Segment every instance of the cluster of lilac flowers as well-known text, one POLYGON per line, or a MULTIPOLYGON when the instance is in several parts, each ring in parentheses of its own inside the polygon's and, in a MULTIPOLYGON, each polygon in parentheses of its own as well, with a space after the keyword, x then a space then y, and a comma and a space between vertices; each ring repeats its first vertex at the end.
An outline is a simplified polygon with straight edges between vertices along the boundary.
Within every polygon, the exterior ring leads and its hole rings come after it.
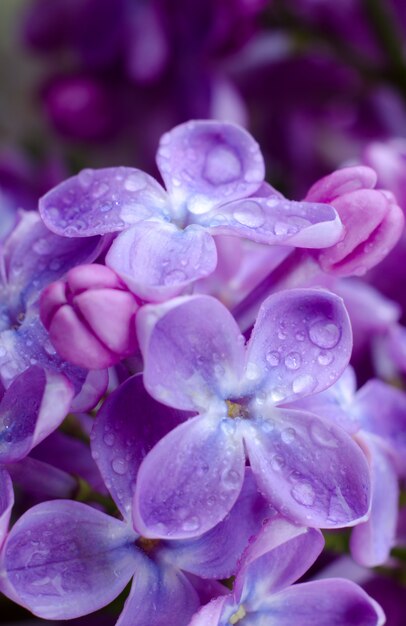
POLYGON ((265 166, 259 146, 245 129, 227 122, 197 120, 181 124, 161 137, 156 160, 164 185, 141 170, 128 167, 86 169, 56 186, 40 198, 39 211, 16 212, 14 225, 2 232, 0 276, 0 592, 44 620, 70 620, 93 613, 120 597, 117 626, 261 626, 267 624, 378 626, 385 622, 383 609, 353 579, 325 576, 318 566, 308 571, 324 549, 324 535, 331 540, 352 528, 349 549, 355 562, 364 567, 390 566, 390 552, 399 540, 399 490, 406 471, 406 395, 388 383, 406 369, 406 331, 402 325, 401 307, 375 289, 380 264, 402 246, 403 212, 391 190, 377 188, 377 173, 367 165, 342 168, 313 184, 302 201, 289 200, 265 181, 265 166), (371 349, 377 370, 358 391, 350 359, 360 361, 371 349), (371 308, 366 329, 365 307, 371 308))

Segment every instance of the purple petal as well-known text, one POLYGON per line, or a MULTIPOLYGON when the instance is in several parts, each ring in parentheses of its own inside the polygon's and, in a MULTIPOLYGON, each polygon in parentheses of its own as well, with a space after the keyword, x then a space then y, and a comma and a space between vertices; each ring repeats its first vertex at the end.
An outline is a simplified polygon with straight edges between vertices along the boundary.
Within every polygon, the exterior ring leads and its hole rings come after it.
POLYGON ((150 449, 166 434, 188 416, 156 402, 145 390, 141 375, 136 375, 122 384, 106 399, 97 415, 91 435, 91 446, 93 457, 97 464, 103 477, 104 481, 124 518, 131 519, 131 509, 136 477, 141 462, 150 449))
POLYGON ((88 237, 92 235, 100 235, 121 230, 137 222, 152 216, 163 217, 168 211, 168 201, 165 191, 151 176, 139 170, 126 167, 114 167, 95 170, 87 169, 61 183, 52 189, 40 199, 39 206, 40 215, 48 228, 55 233, 67 237, 88 237))
POLYGON ((209 228, 212 234, 234 235, 252 240, 258 243, 278 245, 289 245, 308 248, 325 248, 338 242, 343 234, 343 226, 336 210, 327 204, 289 201, 276 195, 268 198, 251 197, 222 205, 204 216, 199 222, 209 228))
POLYGON ((377 174, 372 168, 364 166, 356 166, 352 167, 347 167, 337 170, 325 177, 319 180, 311 187, 306 196, 306 199, 314 202, 331 202, 338 197, 347 193, 363 189, 373 189, 377 181, 377 174))
MULTIPOLYGON (((94 408, 106 391, 108 384, 108 370, 95 370, 87 372, 87 373, 81 385, 80 390, 74 398, 71 405, 71 411, 75 413, 79 412, 88 411, 94 408)), ((74 368, 81 372, 83 368, 74 368)), ((68 377, 72 380, 72 376, 68 377)))
POLYGON ((8 472, 4 469, 0 467, 0 549, 7 532, 12 508, 14 504, 14 496, 12 480, 8 472))
POLYGON ((358 391, 353 408, 354 412, 360 421, 363 430, 379 437, 380 441, 394 461, 400 474, 406 474, 406 396, 404 392, 376 379, 371 379, 358 391))
POLYGON ((190 419, 173 430, 161 440, 146 457, 140 467, 134 500, 133 516, 135 526, 143 536, 177 539, 184 539, 198 536, 207 531, 223 520, 236 501, 241 490, 244 478, 245 457, 242 439, 231 419, 221 420, 216 416, 204 415, 190 419))
POLYGON ((24 491, 42 499, 57 498, 69 498, 74 496, 77 492, 78 484, 77 479, 70 474, 48 463, 29 456, 16 463, 8 464, 7 468, 14 482, 24 489, 24 491))
POLYGON ((256 539, 249 545, 241 562, 240 567, 235 583, 234 592, 236 599, 249 607, 256 605, 269 595, 292 584, 302 576, 315 561, 323 549, 324 540, 320 530, 296 526, 282 518, 276 518, 266 525, 256 539))
POLYGON ((332 528, 353 525, 365 518, 369 508, 369 468, 365 456, 359 447, 344 430, 325 420, 310 413, 285 409, 272 409, 268 419, 245 422, 244 440, 252 469, 262 492, 281 513, 298 523, 319 528, 332 528))
POLYGON ((216 247, 211 235, 198 225, 191 225, 182 230, 173 224, 162 221, 153 220, 140 223, 120 234, 113 243, 106 257, 106 264, 116 272, 133 292, 141 298, 148 301, 163 301, 180 293, 191 283, 208 275, 214 271, 217 261, 216 247))
POLYGON ((275 405, 322 391, 332 385, 347 365, 351 354, 352 336, 348 315, 341 299, 336 295, 322 289, 294 289, 271 295, 261 306, 248 346, 246 372, 246 384, 248 388, 257 388, 269 394, 270 401, 275 405))
POLYGON ((299 584, 284 590, 266 600, 252 621, 247 623, 251 626, 260 626, 262 620, 270 620, 279 626, 309 626, 344 626, 380 626, 384 624, 385 618, 381 607, 357 585, 350 581, 342 579, 328 579, 321 581, 317 581, 299 584))
POLYGON ((93 237, 80 241, 74 241, 55 235, 45 227, 37 213, 31 212, 25 212, 22 216, 20 222, 6 242, 4 252, 7 269, 7 282, 14 290, 9 290, 9 301, 11 292, 13 299, 18 295, 18 301, 9 303, 24 315, 26 310, 39 296, 42 289, 50 283, 58 279, 74 266, 94 261, 100 253, 102 244, 99 237, 93 237))
POLYGON ((198 608, 200 603, 196 592, 189 581, 182 573, 162 564, 158 565, 147 559, 135 574, 130 594, 115 626, 162 626, 166 624, 173 626, 185 626, 198 608))
POLYGON ((378 443, 371 437, 362 436, 362 440, 368 448, 371 458, 371 509, 369 519, 365 522, 358 525, 353 529, 351 537, 351 554, 358 563, 367 567, 374 567, 382 564, 388 559, 391 549, 395 543, 395 537, 398 513, 398 506, 399 490, 397 476, 392 463, 378 443))
POLYGON ((217 204, 246 197, 254 193, 262 183, 264 176, 264 162, 258 144, 247 131, 233 124, 211 120, 192 121, 178 126, 162 137, 157 154, 157 163, 173 203, 175 211, 185 205, 188 211, 198 215, 204 213, 217 204))
POLYGON ((6 595, 39 616, 48 619, 71 619, 94 611, 106 605, 121 592, 144 557, 133 544, 134 536, 125 524, 86 505, 72 501, 52 501, 36 505, 21 517, 12 529, 5 543, 2 558, 2 568, 6 574, 1 589, 6 595))
POLYGON ((237 324, 227 309, 217 300, 209 296, 194 296, 175 299, 162 306, 143 306, 137 315, 137 327, 139 343, 144 359, 144 383, 149 393, 158 400, 176 408, 188 410, 195 410, 208 407, 215 397, 225 398, 234 392, 242 372, 244 355, 244 342, 237 324))
POLYGON ((34 446, 44 439, 58 427, 68 413, 73 393, 73 388, 64 376, 51 373, 35 366, 30 368, 17 377, 5 393, 0 405, 0 463, 11 463, 19 460, 26 456, 34 446))
POLYGON ((258 491, 255 480, 249 468, 247 468, 242 489, 237 501, 225 519, 200 537, 187 541, 171 541, 166 543, 163 551, 166 561, 185 571, 190 572, 204 578, 225 579, 236 573, 237 563, 249 542, 260 530, 265 519, 271 517, 272 511, 267 503, 258 491))

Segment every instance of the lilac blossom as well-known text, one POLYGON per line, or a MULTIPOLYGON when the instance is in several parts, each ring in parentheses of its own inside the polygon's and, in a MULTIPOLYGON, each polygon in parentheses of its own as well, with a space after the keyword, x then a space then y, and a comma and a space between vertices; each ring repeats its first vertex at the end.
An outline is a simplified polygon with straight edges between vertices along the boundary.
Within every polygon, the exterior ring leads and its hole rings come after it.
POLYGON ((45 223, 54 233, 67 237, 88 237, 92 235, 119 232, 106 256, 106 264, 118 274, 135 294, 146 300, 159 301, 176 295, 193 282, 214 272, 217 260, 215 243, 212 234, 227 234, 250 239, 260 243, 324 248, 338 241, 342 233, 341 223, 334 209, 325 204, 288 201, 270 187, 263 184, 264 164, 258 145, 246 131, 234 125, 212 121, 194 121, 177 127, 162 137, 157 156, 157 162, 167 188, 167 192, 152 178, 141 171, 129 168, 114 168, 84 171, 48 192, 40 201, 39 209, 45 223))
POLYGON ((244 477, 246 455, 261 491, 275 508, 296 521, 318 527, 338 527, 359 523, 369 510, 369 470, 363 453, 344 430, 308 413, 282 409, 278 406, 291 400, 309 396, 331 386, 347 365, 351 350, 351 330, 346 312, 339 297, 322 290, 292 290, 273 295, 264 302, 247 346, 234 319, 225 307, 209 296, 182 297, 161 305, 145 305, 137 316, 138 336, 144 359, 144 382, 149 393, 158 400, 175 408, 199 412, 159 441, 142 463, 136 487, 133 512, 135 524, 144 535, 183 538, 203 533, 225 517, 238 496, 244 477))
POLYGON ((67 272, 65 279, 50 284, 41 294, 40 305, 41 320, 49 332, 52 344, 64 359, 82 367, 90 369, 100 369, 108 367, 133 354, 137 348, 134 319, 139 306, 135 298, 113 271, 102 265, 90 264, 77 266, 67 272))
POLYGON ((384 624, 385 618, 380 606, 357 585, 345 579, 334 578, 294 584, 311 566, 322 551, 324 542, 319 530, 295 526, 280 517, 267 524, 256 539, 247 549, 240 563, 232 592, 220 597, 203 607, 192 619, 189 626, 222 626, 238 624, 242 626, 263 626, 275 623, 281 626, 290 625, 305 626, 309 624, 339 626, 379 626, 384 624))
POLYGON ((94 260, 98 255, 101 249, 100 239, 95 237, 78 241, 59 237, 50 232, 42 223, 36 212, 26 212, 21 214, 19 223, 1 247, 0 254, 0 295, 0 378, 5 386, 9 385, 19 373, 23 372, 32 365, 38 365, 66 375, 69 380, 73 382, 77 395, 82 389, 82 396, 76 400, 75 410, 92 408, 106 388, 106 377, 103 371, 91 374, 86 370, 72 365, 61 359, 50 342, 49 337, 39 318, 39 298, 43 288, 63 275, 75 265, 94 260))
POLYGON ((157 626, 166 620, 174 626, 185 626, 201 604, 200 596, 207 599, 226 590, 212 578, 228 577, 233 573, 250 536, 258 532, 263 519, 272 515, 248 472, 241 496, 227 519, 208 533, 190 541, 153 541, 142 538, 131 523, 131 498, 138 467, 143 456, 156 440, 182 419, 182 414, 157 403, 143 389, 141 376, 136 376, 125 383, 110 396, 97 416, 92 435, 93 455, 124 519, 120 520, 79 502, 65 500, 45 502, 33 507, 21 517, 8 534, 2 553, 2 592, 44 619, 71 619, 91 612, 106 605, 120 593, 134 575, 133 585, 117 625, 157 626), (122 412, 136 400, 145 417, 144 421, 124 420, 122 412), (198 577, 206 579, 206 593, 199 589, 198 577))
POLYGON ((398 483, 399 478, 404 478, 406 471, 406 396, 403 392, 376 379, 371 379, 360 389, 356 392, 356 383, 353 370, 349 367, 338 382, 327 390, 313 397, 311 403, 307 398, 293 404, 314 412, 341 426, 358 441, 367 454, 371 470, 371 509, 368 519, 354 528, 351 538, 351 550, 353 557, 361 564, 370 567, 385 563, 395 542, 398 507, 399 488, 398 483))

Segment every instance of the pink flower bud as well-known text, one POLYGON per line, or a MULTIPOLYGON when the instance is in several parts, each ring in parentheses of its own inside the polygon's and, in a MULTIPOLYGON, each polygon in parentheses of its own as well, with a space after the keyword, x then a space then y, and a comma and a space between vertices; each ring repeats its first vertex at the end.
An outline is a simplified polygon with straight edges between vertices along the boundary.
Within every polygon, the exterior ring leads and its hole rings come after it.
POLYGON ((363 166, 342 168, 316 182, 309 191, 305 199, 308 201, 329 203, 336 209, 344 226, 345 234, 340 242, 315 254, 323 271, 339 276, 361 275, 380 262, 396 244, 402 233, 404 222, 404 216, 391 192, 375 189, 377 175, 371 168, 363 166))
POLYGON ((104 265, 89 264, 76 267, 68 272, 65 279, 54 282, 43 291, 40 301, 40 314, 42 322, 49 332, 52 343, 63 358, 77 365, 90 369, 100 369, 108 367, 116 363, 121 359, 134 353, 138 347, 134 321, 139 305, 133 294, 129 292, 117 275, 104 265))

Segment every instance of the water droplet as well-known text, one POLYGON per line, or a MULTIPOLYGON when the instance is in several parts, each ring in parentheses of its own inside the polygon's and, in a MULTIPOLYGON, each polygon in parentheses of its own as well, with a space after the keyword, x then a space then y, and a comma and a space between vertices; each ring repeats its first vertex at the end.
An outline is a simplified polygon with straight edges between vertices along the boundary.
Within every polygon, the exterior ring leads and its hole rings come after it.
POLYGON ((279 328, 278 335, 277 335, 280 340, 284 340, 287 338, 287 334, 286 330, 283 326, 279 328))
POLYGON ((78 173, 78 180, 81 186, 87 188, 85 187, 89 187, 93 180, 93 171, 90 169, 85 169, 78 173))
POLYGON ((122 458, 119 457, 115 459, 111 463, 113 471, 120 475, 124 475, 127 472, 128 466, 127 462, 122 458))
POLYGON ((289 228, 288 224, 281 222, 276 222, 273 228, 274 234, 277 236, 283 236, 287 234, 289 230, 289 228))
POLYGON ((115 437, 113 433, 106 433, 103 438, 104 442, 107 446, 111 446, 113 445, 115 441, 115 437))
POLYGON ((277 403, 282 401, 286 396, 286 392, 280 387, 275 387, 275 388, 271 390, 270 397, 272 402, 276 404, 277 403))
POLYGON ((229 470, 230 469, 223 471, 221 478, 222 485, 227 488, 233 489, 234 488, 239 485, 240 481, 240 473, 233 469, 229 470))
POLYGON ((281 438, 284 443, 289 444, 293 442, 295 440, 296 436, 296 432, 294 428, 290 427, 285 429, 281 432, 281 438))
POLYGON ((229 183, 237 179, 241 174, 242 170, 242 166, 237 154, 231 149, 224 145, 216 145, 207 153, 203 174, 204 178, 213 185, 217 186, 229 183))
POLYGON ((276 351, 268 351, 266 355, 266 360, 268 364, 272 367, 275 367, 279 365, 280 361, 280 354, 276 351))
POLYGON ((325 320, 321 320, 314 323, 309 330, 309 337, 313 344, 321 348, 330 349, 336 346, 340 338, 340 330, 335 323, 325 320))
POLYGON ((287 369, 292 370, 296 370, 300 368, 301 364, 301 357, 299 353, 295 352, 290 352, 285 358, 284 362, 287 369))
POLYGON ((316 496, 314 489, 310 483, 306 482, 299 482, 292 488, 291 493, 292 497, 300 504, 307 506, 313 505, 315 500, 316 496))
POLYGON ((334 359, 334 355, 330 352, 320 352, 317 358, 318 363, 323 366, 327 366, 327 365, 331 364, 334 359))
POLYGON ((239 204, 237 208, 234 210, 233 215, 234 219, 242 225, 246 226, 250 228, 258 228, 264 224, 265 219, 262 208, 257 202, 251 201, 246 201, 239 204))
POLYGON ((34 242, 33 247, 34 252, 41 255, 50 252, 50 242, 45 238, 41 238, 34 242))
POLYGON ((301 342, 304 341, 306 336, 304 331, 298 331, 295 335, 296 340, 301 342))
POLYGON ((299 376, 295 378, 292 384, 292 389, 295 394, 303 393, 307 394, 312 392, 318 383, 312 375, 305 374, 299 376))
POLYGON ((318 445, 329 448, 338 448, 339 442, 334 433, 327 429, 328 428, 318 421, 313 421, 310 427, 310 434, 314 442, 318 445))
POLYGON ((142 172, 134 172, 127 177, 124 183, 124 187, 127 191, 134 192, 139 191, 145 188, 147 183, 146 182, 146 178, 142 172))
POLYGON ((198 530, 200 526, 200 522, 198 518, 199 517, 194 516, 185 520, 182 525, 182 530, 189 532, 197 531, 198 530))
POLYGON ((281 471, 285 465, 285 461, 283 457, 280 455, 273 455, 271 459, 271 467, 276 471, 281 471))
POLYGON ((93 198, 98 199, 109 191, 109 187, 106 183, 102 182, 101 182, 93 188, 92 193, 93 198))

